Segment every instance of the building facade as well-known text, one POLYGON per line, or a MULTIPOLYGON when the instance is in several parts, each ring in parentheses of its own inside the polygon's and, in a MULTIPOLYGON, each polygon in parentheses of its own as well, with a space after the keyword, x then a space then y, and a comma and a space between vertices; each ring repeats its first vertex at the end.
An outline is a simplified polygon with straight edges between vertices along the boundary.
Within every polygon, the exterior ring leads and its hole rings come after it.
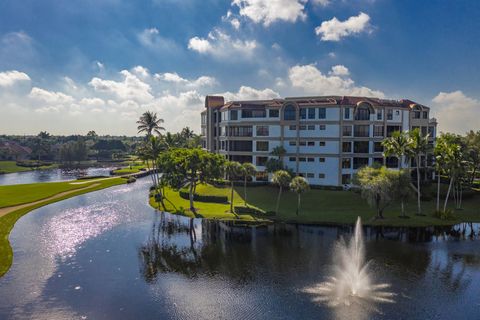
MULTIPOLYGON (((436 120, 430 118, 430 108, 408 100, 391 100, 363 97, 335 96, 315 97, 301 97, 255 101, 235 101, 225 102, 222 96, 207 96, 205 100, 205 109, 201 114, 201 132, 203 148, 211 152, 222 154, 229 160, 241 162, 250 162, 256 166, 258 172, 253 181, 267 181, 270 177, 265 170, 265 164, 269 158, 274 157, 271 153, 275 147, 282 146, 287 151, 282 160, 284 165, 305 178, 313 185, 341 186, 350 183, 353 175, 360 167, 377 163, 385 165, 390 168, 405 166, 404 161, 399 161, 395 158, 384 158, 381 141, 396 131, 405 131, 419 128, 424 135, 429 134, 432 145, 436 135, 436 120)), ((431 165, 431 158, 424 154, 420 166, 424 169, 431 165)))

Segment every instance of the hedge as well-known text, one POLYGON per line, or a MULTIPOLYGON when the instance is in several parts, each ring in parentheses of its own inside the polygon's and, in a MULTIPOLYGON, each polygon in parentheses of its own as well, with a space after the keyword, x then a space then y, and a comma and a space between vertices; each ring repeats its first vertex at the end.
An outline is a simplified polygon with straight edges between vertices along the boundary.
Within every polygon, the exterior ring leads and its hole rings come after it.
MULTIPOLYGON (((222 196, 204 195, 200 195, 195 193, 194 196, 194 201, 204 202, 223 203, 228 203, 228 197, 226 196, 222 196)), ((179 192, 180 197, 184 199, 189 200, 189 192, 181 190, 179 192)))

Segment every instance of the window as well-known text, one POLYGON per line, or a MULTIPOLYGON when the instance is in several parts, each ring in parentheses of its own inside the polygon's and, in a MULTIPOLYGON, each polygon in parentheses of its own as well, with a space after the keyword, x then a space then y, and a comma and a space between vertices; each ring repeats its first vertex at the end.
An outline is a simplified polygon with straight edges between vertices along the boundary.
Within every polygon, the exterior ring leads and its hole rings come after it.
POLYGON ((373 158, 373 164, 376 164, 381 166, 382 164, 383 166, 383 158, 373 158))
POLYGON ((259 136, 268 136, 269 134, 269 126, 256 126, 256 135, 259 136))
MULTIPOLYGON (((253 145, 252 141, 241 141, 231 140, 233 141, 229 141, 229 151, 243 151, 252 152, 253 146, 253 145)), ((250 161, 247 162, 251 162, 251 159, 250 161)))
POLYGON ((300 162, 306 162, 306 158, 304 157, 299 157, 298 160, 300 162))
POLYGON ((413 116, 414 119, 420 119, 421 113, 420 111, 414 111, 413 116))
POLYGON ((387 131, 386 133, 387 137, 391 137, 393 132, 398 131, 400 132, 401 131, 401 127, 399 126, 387 126, 387 131))
POLYGON ((231 110, 230 113, 230 120, 238 120, 238 111, 236 110, 231 110))
POLYGON ((350 125, 346 125, 348 126, 343 126, 343 136, 352 136, 352 126, 350 125))
POLYGON ((377 110, 377 120, 382 120, 383 111, 381 110, 377 110))
POLYGON ((393 110, 389 109, 388 111, 387 109, 387 120, 393 120, 393 110))
POLYGON ((269 117, 272 118, 278 118, 279 116, 279 110, 275 110, 271 109, 269 111, 269 117))
POLYGON ((256 141, 256 151, 268 151, 269 149, 269 142, 267 141, 256 141))
POLYGON ((321 157, 319 158, 319 162, 324 163, 325 162, 325 158, 321 157))
POLYGON ((307 178, 314 178, 314 173, 308 173, 306 174, 307 178))
POLYGON ((315 119, 315 108, 308 108, 308 119, 315 119))
POLYGON ((355 115, 355 120, 369 120, 370 118, 370 110, 368 107, 360 106, 358 107, 357 107, 355 115))
POLYGON ((342 174, 342 184, 350 184, 351 180, 351 174, 342 174))
POLYGON ((342 169, 350 169, 351 167, 351 158, 343 158, 342 161, 342 169))
POLYGON ((289 128, 289 130, 295 131, 296 129, 296 125, 290 125, 289 128))
POLYGON ((268 161, 268 157, 256 157, 256 165, 259 166, 265 166, 266 162, 268 161))
POLYGON ((225 150, 225 141, 221 141, 221 145, 220 150, 225 150))
POLYGON ((307 109, 303 108, 301 109, 300 110, 300 119, 304 120, 305 119, 307 118, 307 109))
POLYGON ((383 147, 382 142, 374 142, 374 152, 383 152, 383 147))
POLYGON ((296 141, 292 140, 290 140, 289 143, 290 146, 296 146, 296 141))
POLYGON ((315 142, 313 141, 308 141, 307 144, 309 146, 315 146, 315 142))
POLYGON ((433 126, 429 126, 428 129, 428 133, 430 137, 434 137, 434 128, 433 126))
POLYGON ((308 157, 307 160, 307 162, 313 162, 316 160, 314 158, 310 157, 308 157))
POLYGON ((322 107, 323 108, 318 108, 319 113, 318 116, 319 119, 325 119, 326 117, 326 108, 322 107))
POLYGON ((367 141, 355 141, 354 144, 354 153, 369 153, 369 142, 367 141))
POLYGON ((294 106, 293 105, 289 105, 284 108, 284 120, 296 120, 296 110, 294 106))
POLYGON ((387 168, 398 168, 398 159, 395 157, 388 157, 384 160, 386 160, 386 164, 387 168))
POLYGON ((400 111, 399 110, 395 110, 395 113, 397 116, 400 115, 400 111))
POLYGON ((354 136, 357 137, 369 137, 369 125, 355 125, 354 128, 354 136))
POLYGON ((344 119, 350 119, 350 108, 345 108, 344 113, 344 119))
POLYGON ((384 126, 383 126, 378 125, 374 126, 374 137, 383 137, 384 133, 384 126))
POLYGON ((299 144, 299 146, 306 146, 306 141, 300 141, 299 144))
POLYGON ((228 136, 237 137, 251 137, 252 135, 253 129, 252 131, 252 126, 230 126, 232 127, 228 127, 228 136))
POLYGON ((424 126, 421 127, 421 132, 422 136, 426 136, 427 134, 427 132, 428 128, 424 126))
POLYGON ((309 130, 315 130, 315 125, 308 125, 307 128, 309 130))
POLYGON ((342 152, 345 152, 350 153, 351 151, 352 146, 352 142, 348 141, 349 142, 343 142, 342 145, 342 152))
POLYGON ((264 109, 256 109, 258 110, 253 109, 249 110, 248 109, 244 110, 241 110, 242 114, 242 118, 265 118, 266 116, 266 110, 264 109))
POLYGON ((368 166, 369 159, 367 158, 353 158, 353 169, 358 169, 365 166, 368 166))
POLYGON ((324 141, 319 141, 319 145, 320 147, 324 147, 326 144, 326 142, 324 141))
POLYGON ((326 125, 319 125, 319 130, 326 130, 326 125))
POLYGON ((319 173, 318 176, 319 179, 324 179, 325 178, 325 174, 323 173, 319 173))
POLYGON ((268 173, 266 172, 256 172, 255 177, 257 182, 258 181, 268 181, 268 173))
POLYGON ((300 125, 299 128, 299 130, 303 131, 301 130, 306 130, 307 128, 307 126, 305 125, 300 125))
POLYGON ((289 161, 292 162, 296 162, 296 157, 289 157, 289 161))
POLYGON ((423 111, 423 119, 428 119, 428 111, 423 111))

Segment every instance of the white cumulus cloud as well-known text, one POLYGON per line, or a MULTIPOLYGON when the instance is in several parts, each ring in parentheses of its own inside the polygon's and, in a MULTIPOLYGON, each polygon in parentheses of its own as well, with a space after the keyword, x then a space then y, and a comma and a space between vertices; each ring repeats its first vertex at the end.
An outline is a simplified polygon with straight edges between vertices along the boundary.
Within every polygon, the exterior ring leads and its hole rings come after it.
MULTIPOLYGON (((303 90, 305 94, 320 95, 345 95, 364 96, 384 98, 384 93, 380 91, 361 86, 357 86, 353 80, 344 74, 341 77, 335 74, 335 70, 332 70, 329 75, 323 74, 315 65, 312 64, 308 65, 298 65, 290 68, 289 71, 288 76, 292 86, 303 90)), ((343 68, 336 68, 338 73, 339 69, 346 73, 343 68)), ((345 67, 346 71, 349 70, 345 67)))
POLYGON ((241 16, 246 16, 256 23, 261 23, 265 26, 268 26, 274 22, 278 21, 295 22, 300 19, 301 20, 306 19, 306 14, 304 11, 307 0, 233 0, 232 5, 237 6, 240 10, 239 12, 241 16))
POLYGON ((230 92, 226 92, 220 95, 224 96, 226 101, 241 100, 266 100, 276 98, 280 98, 280 94, 269 88, 266 88, 262 90, 257 89, 247 86, 241 86, 238 91, 239 92, 234 93, 230 92))
POLYGON ((331 71, 329 73, 330 75, 339 76, 348 76, 349 74, 349 69, 346 67, 342 65, 336 65, 334 66, 333 66, 331 71))
POLYGON ((50 91, 36 87, 33 87, 30 92, 29 95, 30 98, 39 101, 37 102, 42 102, 48 104, 56 105, 72 103, 74 100, 74 98, 61 92, 50 91))
POLYGON ((220 29, 215 29, 211 32, 210 32, 207 38, 194 37, 189 40, 188 49, 195 51, 201 54, 210 54, 214 56, 223 58, 228 57, 234 59, 234 58, 251 57, 258 45, 255 40, 243 40, 235 38, 235 39, 220 29))
POLYGON ((320 36, 322 41, 339 41, 343 38, 352 35, 361 33, 366 32, 370 30, 370 15, 360 12, 358 16, 353 16, 344 21, 340 21, 335 17, 332 19, 327 21, 323 21, 320 26, 315 28, 315 33, 320 36))
POLYGON ((469 130, 480 130, 480 100, 466 96, 461 90, 450 92, 441 92, 432 99, 433 105, 431 109, 433 115, 437 118, 440 131, 451 132, 462 134, 469 130))
POLYGON ((19 82, 29 81, 31 80, 29 76, 26 73, 17 71, 18 70, 14 70, 10 71, 0 72, 0 87, 10 87, 14 85, 19 82))

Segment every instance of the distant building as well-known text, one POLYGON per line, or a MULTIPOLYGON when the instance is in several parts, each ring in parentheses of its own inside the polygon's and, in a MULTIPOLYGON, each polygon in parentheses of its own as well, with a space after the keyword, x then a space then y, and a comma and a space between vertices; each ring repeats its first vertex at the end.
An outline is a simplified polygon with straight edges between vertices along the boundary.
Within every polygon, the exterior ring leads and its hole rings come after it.
MULTIPOLYGON (((206 150, 224 155, 229 160, 254 163, 258 171, 254 181, 267 181, 270 177, 265 171, 265 164, 269 157, 273 157, 270 153, 276 146, 283 146, 287 152, 283 160, 284 164, 298 174, 308 179, 310 184, 339 186, 350 183, 353 175, 360 167, 376 163, 383 164, 390 168, 398 168, 403 165, 395 158, 383 158, 381 141, 395 131, 405 131, 419 128, 423 134, 430 134, 432 145, 436 135, 436 119, 430 119, 430 108, 409 100, 389 100, 374 98, 342 96, 305 97, 252 101, 235 101, 225 102, 222 96, 207 96, 205 100, 205 110, 201 113, 202 143, 206 150)), ((430 157, 426 155, 422 157, 421 168, 427 168, 431 163, 430 157)))
POLYGON ((15 142, 11 141, 0 141, 0 160, 17 160, 15 161, 25 160, 29 158, 32 152, 30 148, 22 146, 19 144, 15 142))

